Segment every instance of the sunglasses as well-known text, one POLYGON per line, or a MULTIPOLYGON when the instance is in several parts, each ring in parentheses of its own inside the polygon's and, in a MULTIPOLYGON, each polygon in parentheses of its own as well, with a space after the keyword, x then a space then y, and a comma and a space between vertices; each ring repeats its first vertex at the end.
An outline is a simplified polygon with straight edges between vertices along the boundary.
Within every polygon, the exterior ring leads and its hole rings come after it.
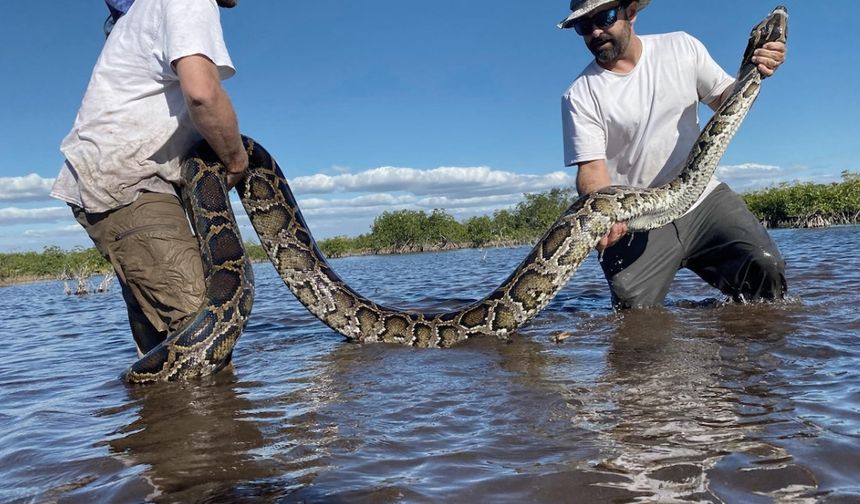
POLYGON ((583 36, 591 34, 595 27, 602 29, 612 26, 617 20, 619 7, 614 7, 591 16, 584 16, 579 18, 573 22, 573 27, 578 35, 583 36))

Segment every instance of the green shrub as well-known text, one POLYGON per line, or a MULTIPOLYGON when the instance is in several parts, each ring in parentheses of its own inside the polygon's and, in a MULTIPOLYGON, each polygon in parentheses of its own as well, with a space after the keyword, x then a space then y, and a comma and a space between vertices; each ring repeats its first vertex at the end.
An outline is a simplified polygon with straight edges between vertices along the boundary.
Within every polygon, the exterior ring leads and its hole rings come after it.
POLYGON ((856 222, 860 213, 860 174, 847 171, 842 171, 842 182, 826 184, 802 183, 784 184, 754 192, 744 194, 743 199, 756 217, 773 225, 795 222, 815 216, 826 217, 838 223, 849 223, 856 222))

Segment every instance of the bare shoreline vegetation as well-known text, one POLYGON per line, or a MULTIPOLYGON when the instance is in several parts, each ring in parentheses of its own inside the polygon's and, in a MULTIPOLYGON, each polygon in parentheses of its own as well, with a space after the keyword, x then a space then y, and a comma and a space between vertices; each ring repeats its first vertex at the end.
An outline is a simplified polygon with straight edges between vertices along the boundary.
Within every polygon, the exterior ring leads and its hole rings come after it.
MULTIPOLYGON (((319 248, 327 257, 413 253, 470 248, 510 246, 534 243, 541 235, 576 198, 575 190, 557 188, 542 193, 526 194, 524 200, 511 209, 498 210, 491 216, 475 216, 461 222, 440 208, 429 212, 409 210, 386 211, 375 219, 370 232, 356 237, 338 236, 318 241, 319 248)), ((842 181, 828 184, 801 183, 785 184, 741 195, 752 212, 768 227, 808 228, 860 223, 860 173, 842 171, 842 181)), ((40 252, 0 253, 0 286, 32 281, 82 279, 94 275, 109 275, 113 270, 94 248, 66 250, 51 245, 40 252)), ((268 260, 260 244, 246 243, 246 250, 252 261, 268 260)))

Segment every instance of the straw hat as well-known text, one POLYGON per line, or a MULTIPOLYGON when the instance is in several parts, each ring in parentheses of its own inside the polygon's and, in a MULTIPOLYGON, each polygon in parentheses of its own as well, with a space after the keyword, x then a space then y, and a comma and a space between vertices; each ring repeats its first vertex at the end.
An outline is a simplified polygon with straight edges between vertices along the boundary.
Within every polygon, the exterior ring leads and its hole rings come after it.
MULTIPOLYGON (((610 4, 618 0, 571 0, 570 6, 571 14, 568 16, 558 24, 558 27, 564 29, 573 27, 573 21, 605 5, 610 4)), ((649 4, 650 0, 638 0, 638 10, 642 10, 649 4)))

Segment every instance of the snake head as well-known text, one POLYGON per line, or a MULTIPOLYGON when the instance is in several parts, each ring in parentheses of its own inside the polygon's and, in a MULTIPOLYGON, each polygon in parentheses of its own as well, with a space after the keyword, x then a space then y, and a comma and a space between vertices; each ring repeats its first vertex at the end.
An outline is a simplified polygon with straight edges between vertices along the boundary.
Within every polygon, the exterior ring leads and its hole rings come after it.
POLYGON ((740 77, 744 76, 751 70, 757 67, 752 61, 753 52, 768 42, 779 42, 786 43, 788 32, 787 28, 788 18, 787 7, 779 5, 763 20, 751 30, 749 40, 743 56, 741 68, 738 75, 740 77))

